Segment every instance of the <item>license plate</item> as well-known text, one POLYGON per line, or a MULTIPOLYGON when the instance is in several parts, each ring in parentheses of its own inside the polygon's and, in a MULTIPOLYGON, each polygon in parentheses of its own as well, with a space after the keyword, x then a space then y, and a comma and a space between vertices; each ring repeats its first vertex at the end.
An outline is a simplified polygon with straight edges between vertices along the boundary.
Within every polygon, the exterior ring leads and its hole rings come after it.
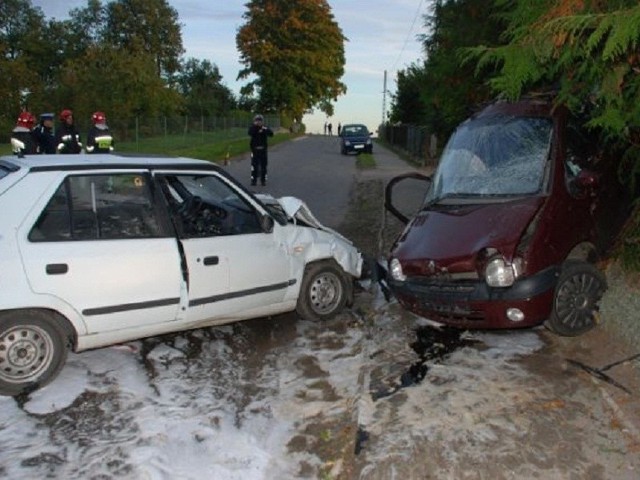
POLYGON ((354 148, 357 149, 363 149, 364 147, 364 145, 355 145, 354 148))

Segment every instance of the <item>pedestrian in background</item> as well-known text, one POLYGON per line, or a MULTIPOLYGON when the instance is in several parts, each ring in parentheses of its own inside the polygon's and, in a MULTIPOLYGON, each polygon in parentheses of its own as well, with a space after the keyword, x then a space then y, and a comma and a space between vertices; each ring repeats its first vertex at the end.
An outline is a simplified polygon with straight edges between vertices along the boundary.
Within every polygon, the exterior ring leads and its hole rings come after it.
POLYGON ((337 135, 340 136, 341 132, 341 124, 339 121, 337 129, 337 135))
POLYGON ((34 130, 34 137, 36 141, 37 154, 56 154, 56 139, 53 127, 54 117, 54 113, 44 113, 40 115, 40 120, 38 125, 34 130))
POLYGON ((106 115, 102 112, 98 111, 93 113, 92 118, 93 124, 88 133, 86 145, 86 149, 87 153, 109 153, 114 150, 114 141, 106 122, 106 115))
POLYGON ((37 145, 33 128, 35 124, 35 117, 29 111, 24 111, 19 114, 17 119, 15 128, 12 131, 11 140, 12 152, 16 155, 21 156, 35 154, 37 150, 37 145))
POLYGON ((329 123, 327 127, 328 129, 328 135, 331 136, 332 136, 332 123, 329 123))
POLYGON ((56 134, 57 152, 63 154, 77 154, 81 152, 82 146, 80 135, 76 128, 74 122, 73 113, 70 109, 65 109, 60 114, 60 124, 56 134))
POLYGON ((268 143, 267 138, 273 136, 273 131, 268 127, 264 125, 264 119, 262 115, 255 115, 253 124, 248 128, 248 135, 252 138, 250 139, 251 157, 251 185, 255 186, 259 177, 262 186, 266 186, 268 155, 267 156, 268 143))

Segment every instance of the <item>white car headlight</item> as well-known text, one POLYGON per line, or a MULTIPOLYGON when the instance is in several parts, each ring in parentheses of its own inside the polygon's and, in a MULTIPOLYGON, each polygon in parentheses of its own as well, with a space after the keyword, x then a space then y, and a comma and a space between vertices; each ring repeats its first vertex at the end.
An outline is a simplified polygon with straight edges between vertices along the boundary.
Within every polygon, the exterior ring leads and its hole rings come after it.
POLYGON ((389 264, 389 269, 391 276, 394 280, 401 281, 405 281, 406 277, 403 272, 402 267, 400 262, 397 258, 393 258, 389 264))
POLYGON ((350 146, 351 144, 352 143, 348 140, 344 140, 346 141, 344 142, 346 146, 350 146))
POLYGON ((508 287, 513 285, 517 277, 517 272, 513 265, 506 262, 504 258, 500 257, 495 257, 487 263, 485 270, 485 280, 490 287, 508 287))

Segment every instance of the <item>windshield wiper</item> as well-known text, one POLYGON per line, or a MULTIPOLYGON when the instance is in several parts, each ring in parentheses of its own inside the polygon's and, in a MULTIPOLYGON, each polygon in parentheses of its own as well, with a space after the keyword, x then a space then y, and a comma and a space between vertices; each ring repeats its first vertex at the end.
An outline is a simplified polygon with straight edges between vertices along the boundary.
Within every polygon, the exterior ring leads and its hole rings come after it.
POLYGON ((438 196, 432 199, 425 203, 422 209, 423 210, 440 203, 444 200, 452 198, 473 198, 478 196, 478 194, 464 193, 449 192, 438 196))

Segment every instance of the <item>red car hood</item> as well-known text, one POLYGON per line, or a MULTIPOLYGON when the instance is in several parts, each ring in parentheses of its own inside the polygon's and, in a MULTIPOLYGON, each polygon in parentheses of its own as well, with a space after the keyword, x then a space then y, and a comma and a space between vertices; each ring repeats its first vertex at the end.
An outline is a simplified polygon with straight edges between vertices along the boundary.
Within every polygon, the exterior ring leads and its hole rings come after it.
POLYGON ((543 197, 530 197, 504 203, 461 205, 438 205, 429 210, 421 212, 413 219, 392 250, 391 255, 397 258, 404 264, 415 262, 422 265, 433 260, 431 271, 445 269, 451 273, 476 271, 476 254, 486 247, 497 248, 506 258, 511 258, 525 229, 544 201, 543 197))

